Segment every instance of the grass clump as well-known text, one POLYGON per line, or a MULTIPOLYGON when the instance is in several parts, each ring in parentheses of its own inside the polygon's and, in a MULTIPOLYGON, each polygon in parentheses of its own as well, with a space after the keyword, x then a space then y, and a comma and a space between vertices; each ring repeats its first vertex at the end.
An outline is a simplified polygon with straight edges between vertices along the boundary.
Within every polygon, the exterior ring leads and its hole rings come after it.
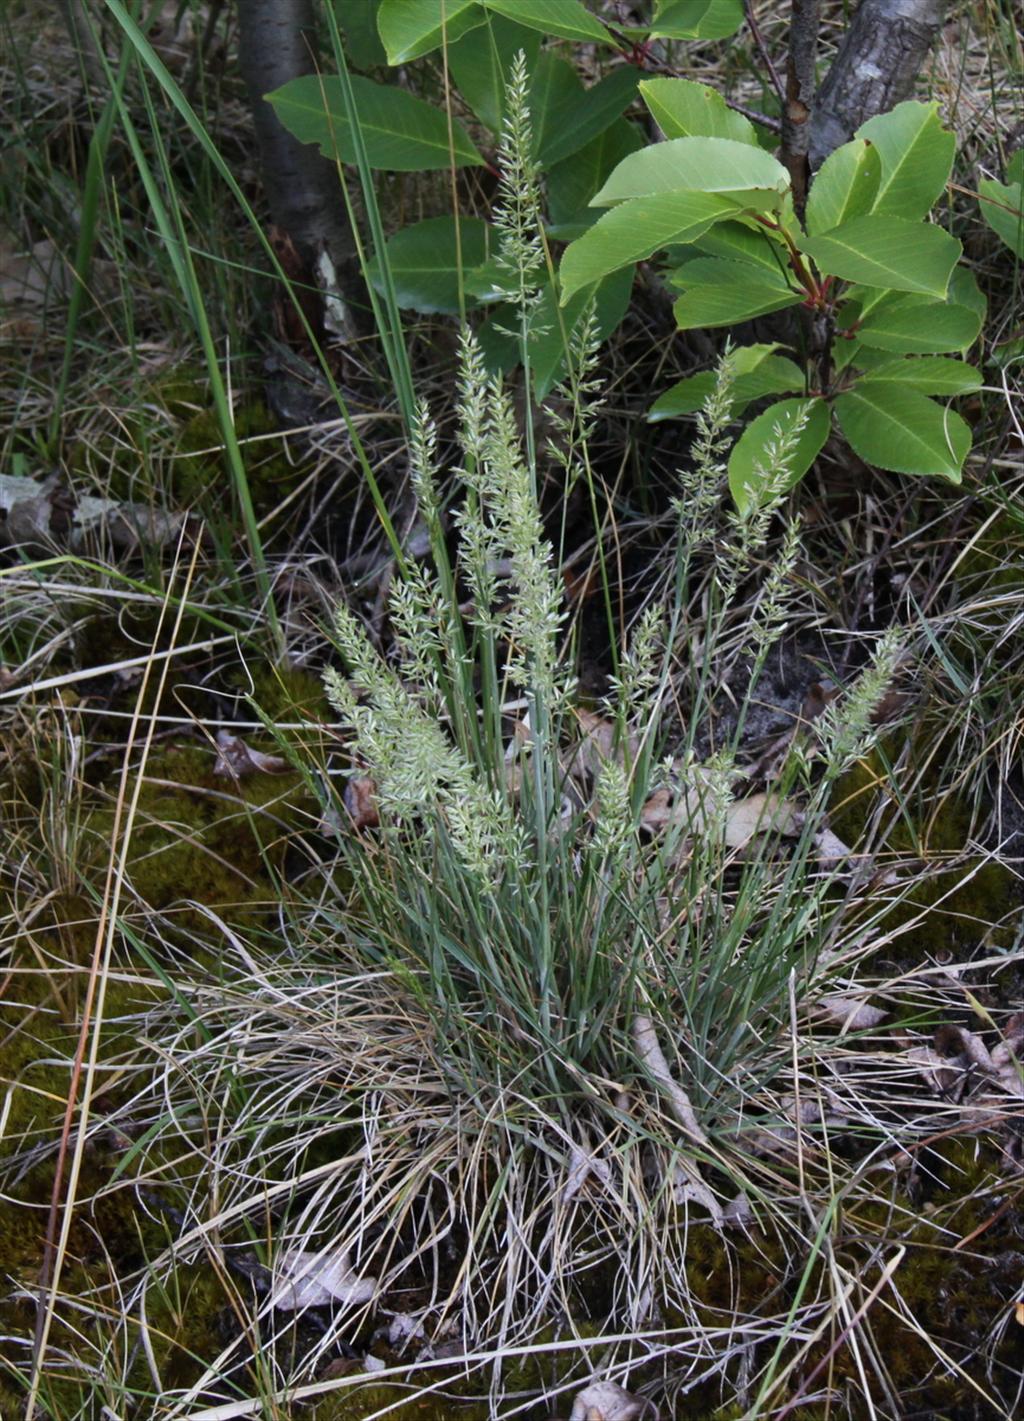
MULTIPOLYGON (((796 523, 766 574, 757 574, 800 430, 776 440, 766 474, 769 502, 719 528, 731 367, 726 359, 677 503, 669 593, 638 614, 599 715, 576 697, 562 588, 540 508, 538 454, 529 422, 521 435, 511 397, 466 335, 461 346, 457 483, 447 484, 429 411, 420 406, 410 442, 412 480, 432 556, 403 566, 388 600, 394 655, 384 656, 351 606, 338 606, 333 637, 343 665, 325 677, 362 788, 372 779, 373 814, 362 808, 340 847, 349 885, 342 908, 327 897, 278 962, 249 949, 206 1009, 206 1039, 189 1048, 191 1087, 207 1097, 230 1039, 262 1083, 246 1090, 220 1211, 252 1218, 253 1190, 275 1181, 273 1267, 284 1237, 304 1250, 335 1249, 378 1285, 378 1298, 408 1298, 429 1347, 457 1339, 467 1369, 488 1374, 493 1405, 516 1390, 509 1349, 530 1348, 557 1322, 570 1364, 555 1371, 556 1391, 586 1378, 587 1357, 610 1336, 654 1348, 649 1383, 684 1336, 699 1340, 701 1385, 722 1391, 730 1358, 707 1315, 694 1278, 699 1230, 758 1225, 779 1239, 782 1261, 802 1243, 799 1213, 765 1142, 792 1131, 792 1092, 831 1048, 795 1026, 829 983, 828 963, 845 931, 839 867, 819 859, 828 789, 872 744, 874 708, 895 672, 899 642, 886 636, 845 702, 825 716, 817 742, 800 741, 767 797, 740 799, 738 753, 761 673, 783 630, 800 540, 796 523), (701 754, 699 734, 718 681, 725 630, 752 578, 760 589, 750 626, 751 670, 730 740, 701 754), (691 635, 689 616, 698 589, 708 608, 682 725, 673 667, 691 635), (295 1111, 293 1132, 267 1129, 271 1098, 295 1111)), ((586 328, 571 354, 566 409, 551 450, 571 479, 588 477, 594 354, 586 328)), ((538 294, 534 200, 526 180, 506 192, 504 255, 525 333, 538 294)), ((365 1310, 340 1310, 303 1364, 308 1374, 343 1340, 372 1347, 365 1310)), ((808 1145, 799 1162, 806 1178, 827 1176, 829 1153, 808 1145)), ((528 145, 528 128, 511 86, 509 142, 528 145)), ((221 1356, 197 1387, 218 1385, 244 1362, 221 1356)), ((280 1326, 269 1300, 256 1313, 264 1337, 280 1326)), ((826 1116, 810 1113, 807 1129, 819 1144, 826 1116)))
MULTIPOLYGON (((134 131, 141 152, 196 202, 165 201, 156 247, 126 203, 113 224, 117 252, 153 251, 144 279, 123 282, 107 340, 94 326, 55 406, 39 363, 2 394, 17 415, 5 447, 29 473, 36 448, 63 460, 74 485, 209 519, 205 536, 124 559, 9 555, 0 675, 0 950, 3 954, 0 1247, 0 1413, 18 1415, 30 1385, 52 1421, 161 1417, 564 1416, 593 1376, 620 1383, 668 1418, 1010 1416, 1015 1402, 1018 1097, 983 1064, 1006 1047, 1020 969, 1019 876, 1005 852, 1015 817, 1019 523, 994 461, 979 492, 917 494, 821 461, 830 478, 787 494, 797 427, 767 450, 764 503, 738 518, 723 509, 733 362, 727 353, 680 476, 677 444, 650 433, 634 480, 622 413, 650 403, 632 353, 652 345, 643 294, 629 336, 598 362, 593 312, 567 341, 565 385, 538 411, 529 364, 539 325, 554 318, 521 63, 512 74, 496 214, 500 332, 524 363, 522 385, 492 377, 471 334, 461 338, 456 400, 415 362, 445 340, 405 348, 392 310, 391 394, 361 365, 372 413, 285 436, 270 422, 244 320, 248 267, 207 261, 239 237, 212 199, 209 154, 168 110, 134 131), (83 1165, 56 1219, 74 1218, 52 1300, 41 1269, 57 1155, 69 1129, 83 1165), (89 991, 99 983, 93 1086, 62 1126, 89 991), (391 548, 363 553, 367 493, 350 488, 355 454, 391 548), (294 1304, 296 1255, 343 1284, 294 1304), (244 536, 222 515, 231 473, 255 517, 244 536), (407 431, 411 497, 391 482, 403 469, 393 392, 407 431), (122 877, 114 919, 105 919, 107 867, 122 877), (53 1304, 48 1347, 35 1349, 40 1310, 53 1304), (166 682, 131 678, 174 655, 166 682), (175 633, 162 613, 185 604, 175 633)), ((118 112, 135 122, 146 93, 137 75, 118 112)))

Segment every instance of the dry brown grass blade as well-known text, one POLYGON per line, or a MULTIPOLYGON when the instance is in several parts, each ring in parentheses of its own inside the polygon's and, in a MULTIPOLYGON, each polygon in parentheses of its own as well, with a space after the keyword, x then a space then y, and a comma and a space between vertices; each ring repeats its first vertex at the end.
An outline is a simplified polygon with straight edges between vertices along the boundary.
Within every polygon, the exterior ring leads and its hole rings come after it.
MULTIPOLYGON (((132 830, 144 779, 145 766, 155 731, 154 718, 149 717, 132 793, 128 796, 132 752, 144 717, 144 708, 159 641, 169 608, 184 541, 180 538, 153 640, 153 657, 145 663, 125 748, 111 837, 111 848, 64 1117, 60 1138, 44 1247, 34 1351, 25 1416, 34 1417, 57 1300, 83 1158, 103 1014, 106 981, 110 966, 132 830), (65 1193, 64 1178, 80 1086, 82 1097, 65 1193)), ((200 549, 194 543, 171 634, 172 649, 180 630, 200 549)), ((155 703, 159 705, 171 661, 169 655, 162 658, 155 703)))

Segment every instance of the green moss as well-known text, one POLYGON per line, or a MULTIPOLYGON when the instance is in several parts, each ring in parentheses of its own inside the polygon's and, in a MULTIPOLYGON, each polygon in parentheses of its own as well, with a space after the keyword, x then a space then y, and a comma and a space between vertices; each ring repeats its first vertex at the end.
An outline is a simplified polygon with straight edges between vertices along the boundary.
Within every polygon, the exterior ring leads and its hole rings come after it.
MULTIPOLYGON (((21 940, 8 964, 11 973, 0 1009, 0 1080, 7 1098, 3 1153, 10 1162, 21 1156, 23 1164, 4 1180, 0 1203, 0 1274, 6 1282, 0 1297, 0 1336, 31 1340, 37 1319, 32 1298, 41 1274, 55 1171, 55 1147, 64 1117, 70 1073, 78 1039, 83 975, 73 970, 77 939, 71 938, 68 968, 37 972, 35 958, 21 940), (30 1152, 42 1145, 51 1149, 33 1164, 30 1152)), ((98 1307, 116 1313, 119 1305, 113 1278, 133 1272, 163 1241, 153 1220, 141 1209, 129 1180, 120 1189, 109 1190, 115 1160, 100 1134, 86 1143, 61 1278, 61 1296, 92 1297, 98 1307)), ((94 1097, 94 1118, 99 1119, 111 1103, 108 1067, 122 1067, 138 1040, 138 1016, 159 997, 159 988, 135 981, 124 981, 115 972, 106 984, 98 1089, 94 1097)), ((51 1370, 45 1381, 55 1415, 72 1415, 88 1394, 84 1366, 77 1381, 74 1365, 51 1370)), ((54 1355, 83 1355, 81 1317, 58 1306, 50 1341, 54 1355)), ((18 1416, 24 1392, 15 1376, 0 1379, 0 1416, 18 1416)), ((13 1344, 10 1359, 26 1361, 31 1349, 13 1344)), ((59 911, 81 911, 72 903, 54 904, 59 911)), ((46 929, 41 925, 38 939, 45 946, 46 929)))
MULTIPOLYGON (((430 1421, 484 1421, 493 1414, 482 1394, 488 1390, 489 1372, 476 1370, 469 1378, 455 1363, 447 1374, 435 1367, 418 1373, 411 1367, 406 1381, 361 1382, 323 1398, 314 1408, 315 1421, 347 1421, 369 1416, 385 1406, 396 1406, 395 1416, 430 1421), (442 1383, 434 1393, 417 1397, 416 1390, 442 1383)), ((603 1329, 588 1322, 573 1323, 558 1329, 550 1325, 540 1330, 533 1339, 537 1350, 500 1359, 501 1387, 508 1396, 541 1395, 569 1378, 586 1374, 586 1366, 581 1367, 581 1352, 573 1347, 550 1349, 548 1344, 573 1338, 585 1339, 600 1336, 603 1329)), ((401 1366, 401 1358, 378 1345, 373 1354, 390 1367, 401 1366)), ((362 1362, 356 1360, 333 1367, 332 1373, 361 1372, 362 1362)), ((548 1418, 551 1410, 539 1401, 536 1407, 523 1413, 527 1416, 548 1418)), ((640 1381, 639 1367, 631 1374, 634 1385, 640 1381)))
MULTIPOLYGON (((901 874, 907 888, 880 921, 879 931, 898 934, 898 951, 911 960, 946 949, 960 959, 981 942, 992 948, 1011 948, 1015 934, 1014 920, 1021 906, 1021 886, 1013 871, 999 862, 967 852, 974 831, 970 806, 953 794, 930 796, 930 786, 923 785, 914 800, 886 813, 882 860, 888 865, 908 864, 901 874), (923 914, 922 922, 908 931, 905 926, 923 914)), ((890 783, 882 756, 877 750, 838 779, 830 808, 831 826, 843 841, 856 847, 862 841, 880 795, 890 783)))
POLYGON ((1024 524, 1019 516, 1008 510, 993 520, 980 536, 974 538, 957 562, 957 582, 967 596, 977 591, 979 585, 989 591, 1019 591, 1021 559, 1024 555, 1024 524))
MULTIPOLYGON (((275 419, 262 401, 251 401, 240 406, 235 412, 234 423, 254 507, 262 515, 273 512, 299 485, 309 471, 290 459, 286 440, 280 433, 275 419)), ((204 505, 213 497, 217 506, 221 505, 232 483, 216 411, 205 409, 186 421, 179 438, 178 455, 172 466, 171 491, 176 502, 204 505)))
POLYGON ((251 678, 251 696, 261 712, 271 720, 328 720, 332 714, 320 676, 293 666, 282 666, 265 662, 254 669, 248 667, 251 678))
POLYGON ((224 1347, 226 1339, 225 1316, 229 1301, 224 1285, 212 1268, 204 1264, 178 1263, 166 1282, 152 1282, 146 1292, 146 1324, 163 1384, 170 1389, 192 1385, 224 1347))
MULTIPOLYGON (((398 1421, 450 1421, 487 1421, 492 1414, 489 1405, 482 1401, 469 1402, 455 1398, 448 1392, 417 1395, 415 1386, 403 1386, 393 1383, 358 1384, 322 1399, 311 1408, 310 1414, 314 1421, 354 1421, 376 1415, 385 1409, 398 1421)), ((436 1380, 436 1374, 431 1374, 429 1383, 425 1376, 419 1385, 427 1385, 436 1380)))
POLYGON ((150 399, 161 406, 171 416, 180 421, 189 421, 210 408, 209 380, 206 371, 199 365, 183 364, 151 381, 147 393, 150 399))
MULTIPOLYGON (((135 1278, 168 1241, 160 1225, 141 1208, 131 1185, 112 1193, 101 1193, 110 1176, 113 1160, 94 1153, 86 1160, 61 1277, 61 1297, 91 1299, 102 1315, 107 1313, 118 1325, 102 1328, 102 1344, 116 1346, 106 1365, 120 1371, 127 1389, 145 1391, 154 1385, 140 1345, 142 1320, 139 1310, 124 1311, 125 1281, 135 1278)), ((167 1287, 152 1285, 147 1289, 145 1315, 147 1343, 166 1387, 186 1386, 195 1381, 224 1346, 223 1315, 228 1301, 222 1284, 212 1269, 202 1264, 178 1264, 167 1287)), ((19 1285, 28 1294, 38 1286, 48 1210, 37 1206, 49 1198, 53 1176, 52 1165, 36 1167, 0 1205, 0 1266, 8 1285, 0 1302, 0 1332, 9 1339, 32 1339, 36 1320, 34 1303, 11 1295, 19 1285)), ((46 1368, 47 1388, 53 1394, 55 1415, 90 1414, 91 1327, 83 1330, 82 1317, 59 1301, 50 1338, 51 1358, 63 1357, 62 1363, 46 1368), (75 1408, 85 1400, 87 1409, 79 1414, 75 1408)), ((0 1378, 0 1415, 16 1417, 20 1390, 17 1380, 0 1378)), ((10 1357, 29 1358, 29 1346, 10 1351, 10 1357)))
POLYGON ((690 1226, 687 1236, 686 1274, 692 1300, 702 1310, 710 1324, 717 1313, 720 1326, 721 1316, 755 1312, 780 1290, 790 1270, 790 1263, 781 1241, 756 1229, 736 1240, 728 1239, 708 1225, 690 1226))
MULTIPOLYGON (((990 1389, 992 1366, 1007 1380, 1021 1364, 1022 1347, 1011 1326, 1002 1326, 1019 1292, 1022 1258, 1019 1222, 1006 1201, 1012 1201, 1013 1183, 999 1174, 1000 1149, 978 1137, 943 1141, 922 1164, 923 1199, 911 1200, 904 1194, 851 1204, 834 1245, 837 1257, 849 1274, 860 1278, 865 1292, 878 1278, 878 1257, 890 1259, 898 1246, 907 1250, 885 1295, 900 1297, 900 1307, 875 1306, 867 1319, 873 1346, 908 1411, 968 1414, 975 1395, 971 1382, 990 1389), (934 1347, 942 1350, 964 1369, 967 1378, 937 1365, 934 1347)), ((856 1361, 845 1348, 833 1360, 835 1378, 856 1382, 856 1361)))
MULTIPOLYGON (((788 1421, 838 1421, 838 1415, 835 1409, 830 1412, 824 1407, 800 1407, 786 1414, 788 1421)), ((742 1421, 749 1413, 749 1407, 736 1403, 718 1409, 706 1416, 702 1421, 742 1421)))
MULTIPOLYGON (((163 748, 150 757, 133 828, 127 865, 127 880, 138 902, 158 911, 180 904, 179 920, 198 924, 203 914, 187 905, 189 899, 216 910, 232 909, 234 919, 277 901, 285 854, 295 830, 309 823, 316 806, 306 795, 301 775, 291 771, 279 774, 254 773, 239 780, 214 774, 216 759, 211 751, 188 745, 163 748)), ((91 842, 91 857, 98 867, 109 852, 114 823, 117 780, 112 776, 106 787, 108 800, 87 815, 84 832, 91 842)), ((246 743, 271 753, 275 747, 255 737, 246 743)))

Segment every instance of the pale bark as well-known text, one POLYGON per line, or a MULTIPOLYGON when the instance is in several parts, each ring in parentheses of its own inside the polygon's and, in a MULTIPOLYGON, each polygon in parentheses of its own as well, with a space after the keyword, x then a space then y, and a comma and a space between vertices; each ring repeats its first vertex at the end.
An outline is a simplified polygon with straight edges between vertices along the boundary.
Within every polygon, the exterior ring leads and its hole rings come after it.
POLYGON ((861 124, 913 95, 916 83, 945 16, 948 0, 863 0, 843 38, 836 57, 822 85, 810 127, 810 166, 817 169, 832 150, 849 140, 861 124))
POLYGON ((273 224, 294 244, 311 283, 321 250, 326 251, 333 265, 342 297, 348 305, 363 294, 355 251, 335 164, 322 156, 314 144, 301 143, 282 125, 264 96, 294 78, 316 72, 315 17, 312 0, 239 0, 240 42, 239 63, 249 93, 260 156, 264 188, 273 224))

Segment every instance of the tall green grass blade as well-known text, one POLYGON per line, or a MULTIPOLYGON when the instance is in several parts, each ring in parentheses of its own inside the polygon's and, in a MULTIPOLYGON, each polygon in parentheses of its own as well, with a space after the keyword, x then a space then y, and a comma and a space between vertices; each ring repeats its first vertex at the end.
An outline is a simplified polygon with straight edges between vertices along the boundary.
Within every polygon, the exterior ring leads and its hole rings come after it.
MULTIPOLYGON (((70 296, 61 367, 49 422, 48 439, 52 445, 60 431, 75 352, 78 329, 87 302, 90 274, 98 237, 100 204, 106 173, 106 161, 120 99, 131 70, 133 52, 125 46, 120 55, 116 72, 112 79, 113 91, 105 103, 90 139, 82 192, 82 206, 74 262, 74 281, 70 296)), ((92 24, 84 8, 80 18, 84 24, 92 24)))
POLYGON ((329 364, 302 308, 300 294, 287 277, 273 248, 229 165, 225 160, 188 99, 156 53, 148 39, 121 0, 104 0, 132 47, 181 118, 187 130, 196 141, 235 200, 258 239, 272 269, 288 295, 319 362, 354 449, 381 524, 399 566, 404 568, 404 553, 373 468, 329 364))
POLYGON ((285 646, 244 461, 234 426, 233 413, 191 252, 183 215, 149 89, 143 82, 142 91, 163 178, 163 192, 121 94, 114 95, 123 128, 181 291, 202 347, 215 410, 261 600, 279 656, 284 654, 285 646))
MULTIPOLYGON (((373 283, 367 278, 377 327, 407 432, 411 432, 415 419, 416 403, 412 376, 388 253, 386 240, 364 137, 360 123, 344 48, 334 7, 328 4, 325 11, 345 114, 348 124, 376 263, 384 298, 383 311, 375 297, 373 283)), ((353 234, 358 239, 358 228, 346 191, 346 198, 353 234)), ((360 245, 360 258, 365 277, 369 263, 360 245)), ((341 172, 340 155, 337 160, 341 172)))

